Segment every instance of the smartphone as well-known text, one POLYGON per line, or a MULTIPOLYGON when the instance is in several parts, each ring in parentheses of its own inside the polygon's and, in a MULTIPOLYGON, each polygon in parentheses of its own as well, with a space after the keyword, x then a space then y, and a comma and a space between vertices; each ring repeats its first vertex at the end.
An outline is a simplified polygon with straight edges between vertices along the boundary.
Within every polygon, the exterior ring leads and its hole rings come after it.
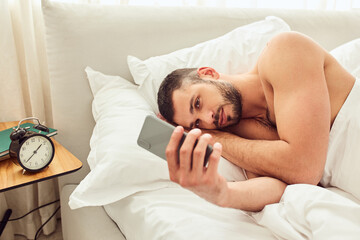
MULTIPOLYGON (((137 140, 138 145, 158 156, 165 160, 166 160, 165 151, 171 136, 175 128, 174 126, 152 115, 148 115, 145 119, 141 131, 137 140)), ((211 145, 208 145, 206 150, 205 157, 204 166, 206 166, 209 157, 213 150, 211 145)), ((185 131, 180 142, 179 146, 179 150, 187 134, 185 131)), ((197 140, 195 141, 194 147, 196 146, 197 140)))

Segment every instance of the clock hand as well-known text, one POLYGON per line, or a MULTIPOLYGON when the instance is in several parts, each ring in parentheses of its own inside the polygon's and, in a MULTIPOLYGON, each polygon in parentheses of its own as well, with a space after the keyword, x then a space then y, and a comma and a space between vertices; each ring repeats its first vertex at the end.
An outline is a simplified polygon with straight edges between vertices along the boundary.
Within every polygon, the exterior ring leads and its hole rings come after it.
POLYGON ((36 152, 34 152, 26 162, 25 160, 26 163, 33 157, 36 152))
POLYGON ((26 163, 35 155, 42 145, 42 143, 33 153, 30 157, 26 162, 26 163))
POLYGON ((41 143, 40 146, 35 150, 35 154, 37 152, 42 145, 41 143))

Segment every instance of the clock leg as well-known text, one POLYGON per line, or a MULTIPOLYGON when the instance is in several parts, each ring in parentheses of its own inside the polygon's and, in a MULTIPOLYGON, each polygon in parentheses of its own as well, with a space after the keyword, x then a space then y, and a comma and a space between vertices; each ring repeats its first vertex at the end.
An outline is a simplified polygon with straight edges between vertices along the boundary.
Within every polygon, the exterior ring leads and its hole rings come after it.
POLYGON ((1 222, 0 223, 0 236, 1 236, 9 219, 12 213, 12 210, 11 209, 7 209, 5 213, 1 222))

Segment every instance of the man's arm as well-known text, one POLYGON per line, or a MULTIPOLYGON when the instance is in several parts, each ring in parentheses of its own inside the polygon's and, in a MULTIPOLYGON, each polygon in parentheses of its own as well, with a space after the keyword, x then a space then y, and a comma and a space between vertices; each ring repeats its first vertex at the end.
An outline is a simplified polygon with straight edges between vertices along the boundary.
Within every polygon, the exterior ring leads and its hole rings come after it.
POLYGON ((290 184, 295 183, 293 180, 294 176, 293 169, 293 165, 289 164, 283 164, 279 161, 281 158, 285 159, 284 153, 286 149, 286 146, 282 140, 251 140, 243 138, 231 133, 217 130, 207 130, 205 131, 213 136, 213 142, 218 142, 222 144, 222 156, 236 165, 241 167, 259 176, 269 176, 277 178, 290 184))
POLYGON ((279 180, 274 178, 266 177, 254 178, 249 180, 238 182, 227 182, 222 176, 217 173, 218 165, 222 149, 220 144, 214 144, 213 149, 213 153, 210 155, 207 167, 203 167, 205 153, 207 144, 211 143, 211 135, 207 134, 201 135, 200 129, 194 129, 189 132, 178 154, 179 145, 183 131, 183 127, 177 127, 174 131, 166 150, 167 161, 169 169, 170 179, 200 196, 208 201, 223 207, 234 208, 249 211, 261 211, 267 204, 278 203, 287 185, 279 180), (198 143, 194 146, 196 139, 198 139, 198 143))
POLYGON ((275 177, 289 183, 306 183, 317 184, 321 178, 326 159, 327 150, 330 127, 330 102, 324 72, 325 51, 311 40, 304 36, 296 33, 285 33, 276 37, 270 43, 259 59, 258 68, 260 76, 272 89, 274 101, 273 105, 278 133, 280 140, 271 141, 263 140, 247 140, 225 132, 213 132, 216 141, 222 142, 223 147, 223 156, 234 163, 248 170, 262 175, 275 177))

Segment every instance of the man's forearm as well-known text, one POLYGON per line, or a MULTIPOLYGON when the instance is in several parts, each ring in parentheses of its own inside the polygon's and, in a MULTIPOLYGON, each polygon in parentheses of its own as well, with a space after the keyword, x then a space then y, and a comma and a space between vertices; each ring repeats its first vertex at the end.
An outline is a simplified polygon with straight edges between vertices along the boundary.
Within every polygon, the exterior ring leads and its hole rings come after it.
POLYGON ((249 211, 261 211, 266 205, 275 203, 279 202, 286 187, 285 183, 277 179, 268 177, 259 177, 248 180, 237 182, 228 182, 228 189, 225 202, 223 207, 227 207, 234 208, 249 211))
POLYGON ((226 159, 239 166, 249 171, 265 176, 269 176, 278 178, 289 184, 300 182, 297 178, 296 172, 300 163, 298 158, 292 154, 290 146, 287 142, 280 140, 251 140, 245 139, 227 132, 213 131, 211 133, 215 141, 220 142, 223 146, 223 150, 222 154, 226 159))

